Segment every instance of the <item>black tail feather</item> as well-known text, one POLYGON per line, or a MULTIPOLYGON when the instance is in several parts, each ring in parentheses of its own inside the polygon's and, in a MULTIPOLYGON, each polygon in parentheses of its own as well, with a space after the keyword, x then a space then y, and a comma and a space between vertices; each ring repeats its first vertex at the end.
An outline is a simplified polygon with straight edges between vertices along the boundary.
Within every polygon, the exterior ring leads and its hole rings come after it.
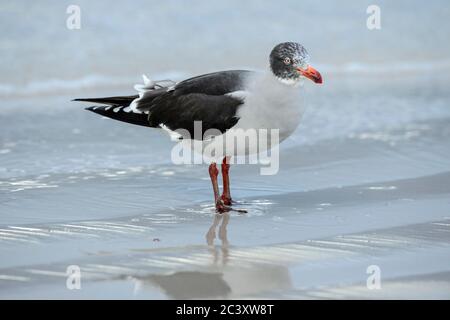
MULTIPOLYGON (((150 125, 147 114, 143 113, 136 113, 129 111, 123 111, 129 106, 120 106, 115 105, 111 106, 92 106, 85 109, 101 115, 109 118, 136 125, 139 125, 149 127, 150 125)), ((82 101, 81 99, 76 101, 82 101)))
POLYGON ((89 102, 103 104, 107 104, 100 106, 92 106, 85 109, 109 118, 128 123, 138 125, 149 127, 148 115, 144 113, 134 113, 128 108, 131 103, 134 99, 138 98, 138 95, 133 95, 131 96, 118 96, 114 97, 94 98, 80 98, 72 100, 73 101, 89 102))
POLYGON ((73 99, 72 101, 90 102, 94 103, 105 104, 113 106, 129 106, 134 99, 138 98, 138 95, 133 95, 131 96, 118 96, 114 97, 94 98, 81 98, 73 99))

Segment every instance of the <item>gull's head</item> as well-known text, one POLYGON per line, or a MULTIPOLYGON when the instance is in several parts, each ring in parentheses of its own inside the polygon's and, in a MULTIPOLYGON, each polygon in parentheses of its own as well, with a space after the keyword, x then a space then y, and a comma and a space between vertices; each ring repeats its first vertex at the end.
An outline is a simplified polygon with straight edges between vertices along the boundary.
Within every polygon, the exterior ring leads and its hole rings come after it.
POLYGON ((322 78, 319 72, 309 65, 309 56, 305 48, 301 44, 293 42, 283 42, 274 47, 270 55, 270 67, 273 74, 277 78, 283 83, 295 85, 305 78, 309 79, 316 83, 322 83, 322 78))

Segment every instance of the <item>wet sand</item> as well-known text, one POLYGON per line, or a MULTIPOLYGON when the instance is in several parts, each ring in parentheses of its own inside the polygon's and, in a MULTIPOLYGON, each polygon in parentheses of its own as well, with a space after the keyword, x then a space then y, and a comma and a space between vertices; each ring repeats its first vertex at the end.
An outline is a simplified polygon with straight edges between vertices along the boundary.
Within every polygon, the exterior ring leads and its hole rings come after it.
POLYGON ((206 165, 176 166, 170 163, 170 139, 160 133, 98 118, 73 106, 62 112, 58 101, 43 97, 37 100, 42 105, 48 103, 56 107, 26 115, 13 116, 5 111, 2 115, 2 150, 11 150, 1 155, 2 178, 0 185, 0 298, 57 298, 70 299, 93 298, 158 299, 187 298, 335 299, 374 298, 450 298, 450 115, 446 109, 450 100, 441 80, 424 87, 420 96, 409 91, 423 86, 412 78, 405 78, 406 83, 394 86, 372 79, 354 81, 346 79, 336 88, 319 92, 306 88, 311 106, 296 134, 281 147, 280 173, 273 176, 259 176, 259 167, 236 165, 231 168, 232 192, 239 208, 247 209, 248 213, 215 215, 206 165), (82 269, 81 290, 67 290, 66 267, 76 265, 82 269), (369 290, 366 285, 367 267, 377 265, 381 271, 381 290, 369 290), (374 86, 383 90, 387 104, 377 106, 381 98, 363 90, 374 86), (350 90, 354 90, 351 106, 347 104, 350 90), (379 115, 391 113, 393 119, 379 115))
POLYGON ((117 2, 77 0, 81 13, 81 29, 68 29, 66 24, 68 3, 42 0, 37 5, 25 0, 1 3, 0 124, 0 299, 105 299, 171 299, 175 298, 248 299, 388 299, 450 299, 450 78, 448 1, 379 0, 381 29, 367 29, 367 8, 373 1, 340 1, 284 0, 280 11, 280 2, 240 1, 205 2, 155 1, 117 2), (75 98, 135 94, 133 84, 140 83, 143 72, 151 78, 179 80, 192 76, 227 69, 262 69, 267 67, 267 55, 275 44, 286 41, 298 41, 308 49, 312 65, 323 74, 324 85, 305 84, 305 103, 309 107, 299 128, 280 147, 280 171, 274 176, 260 176, 258 166, 235 165, 231 167, 232 196, 248 214, 215 215, 207 165, 174 166, 169 157, 173 144, 165 133, 101 118, 83 110, 85 105, 69 101, 75 98), (81 271, 81 290, 67 289, 67 266, 78 266, 81 271), (368 270, 379 268, 380 289, 368 289, 368 270))

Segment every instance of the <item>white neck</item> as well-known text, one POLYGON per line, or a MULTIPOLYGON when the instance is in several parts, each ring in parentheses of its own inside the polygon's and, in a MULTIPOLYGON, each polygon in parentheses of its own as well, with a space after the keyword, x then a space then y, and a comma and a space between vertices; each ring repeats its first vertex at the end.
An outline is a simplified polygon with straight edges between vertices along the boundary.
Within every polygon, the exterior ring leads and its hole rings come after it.
POLYGON ((274 76, 277 80, 284 84, 289 86, 296 87, 303 86, 304 81, 301 78, 297 79, 285 79, 278 77, 274 76))

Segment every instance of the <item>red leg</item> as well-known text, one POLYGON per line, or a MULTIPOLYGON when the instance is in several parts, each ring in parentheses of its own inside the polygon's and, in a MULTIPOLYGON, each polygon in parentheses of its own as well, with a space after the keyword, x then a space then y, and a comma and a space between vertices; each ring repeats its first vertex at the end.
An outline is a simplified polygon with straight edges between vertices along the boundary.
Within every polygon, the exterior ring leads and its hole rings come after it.
POLYGON ((231 205, 232 201, 230 191, 230 186, 229 173, 230 163, 229 165, 230 158, 228 157, 224 157, 221 167, 222 168, 223 186, 223 192, 221 198, 224 204, 227 205, 231 205))
POLYGON ((215 163, 214 162, 210 164, 209 169, 209 173, 213 187, 214 195, 216 210, 217 212, 222 213, 226 211, 222 201, 220 198, 218 185, 217 178, 219 172, 217 168, 215 163))

